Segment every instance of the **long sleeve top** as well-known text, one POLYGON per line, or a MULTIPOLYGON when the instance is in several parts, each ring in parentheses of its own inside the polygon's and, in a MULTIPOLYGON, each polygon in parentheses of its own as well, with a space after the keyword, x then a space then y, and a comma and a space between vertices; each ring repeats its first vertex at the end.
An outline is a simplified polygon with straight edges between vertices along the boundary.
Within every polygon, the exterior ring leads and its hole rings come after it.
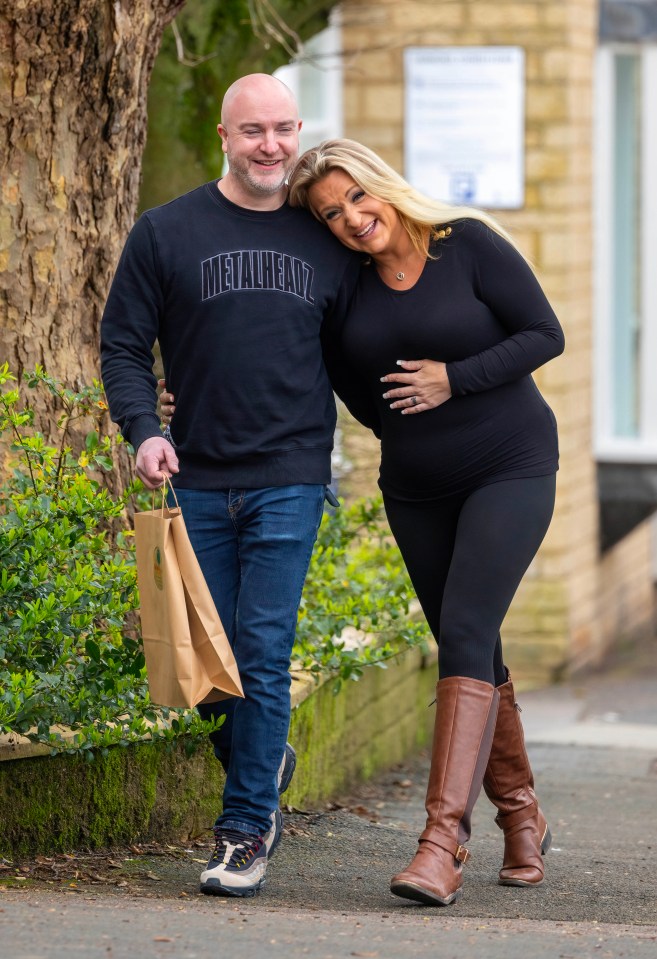
POLYGON ((479 221, 467 219, 453 223, 450 236, 434 242, 422 273, 413 288, 397 292, 382 281, 374 265, 362 267, 357 290, 339 330, 334 325, 329 363, 336 389, 357 418, 382 438, 380 485, 385 494, 403 499, 426 499, 459 493, 504 478, 546 475, 558 469, 558 443, 555 417, 532 380, 531 373, 564 350, 563 331, 531 268, 514 247, 479 221), (381 395, 396 384, 382 384, 379 377, 397 370, 396 361, 428 359, 444 361, 453 396, 440 407, 414 415, 401 415, 381 395))
POLYGON ((249 211, 226 200, 213 181, 173 201, 143 214, 128 237, 109 295, 101 327, 102 376, 113 419, 135 449, 148 437, 160 435, 152 349, 159 340, 167 386, 175 395, 176 409, 170 427, 181 467, 174 484, 190 488, 259 487, 329 482, 335 420, 334 398, 322 357, 320 333, 323 322, 335 314, 342 316, 358 275, 359 260, 307 212, 284 205, 275 211, 249 211))

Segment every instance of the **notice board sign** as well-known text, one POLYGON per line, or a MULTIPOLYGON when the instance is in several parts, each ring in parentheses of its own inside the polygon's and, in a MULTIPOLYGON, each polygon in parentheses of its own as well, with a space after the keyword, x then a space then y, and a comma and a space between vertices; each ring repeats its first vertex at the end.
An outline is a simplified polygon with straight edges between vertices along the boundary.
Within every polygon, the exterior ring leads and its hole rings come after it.
POLYGON ((405 81, 405 174, 410 183, 423 193, 449 203, 504 209, 520 208, 524 202, 524 52, 521 47, 408 47, 404 54, 405 81))

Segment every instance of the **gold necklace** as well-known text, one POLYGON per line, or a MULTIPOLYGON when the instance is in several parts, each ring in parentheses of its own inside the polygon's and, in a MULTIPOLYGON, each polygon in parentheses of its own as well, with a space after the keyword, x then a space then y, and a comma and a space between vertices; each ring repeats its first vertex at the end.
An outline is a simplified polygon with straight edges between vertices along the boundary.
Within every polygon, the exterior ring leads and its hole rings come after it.
MULTIPOLYGON (((406 277, 406 272, 409 261, 416 249, 411 249, 404 262, 402 269, 398 271, 386 264, 378 262, 371 256, 365 263, 374 263, 378 269, 383 268, 388 269, 395 277, 400 282, 404 281, 406 277)), ((436 240, 445 238, 450 236, 452 232, 452 226, 448 226, 431 232, 430 237, 436 240)), ((427 259, 428 253, 424 259, 427 259)))
POLYGON ((378 267, 382 267, 388 269, 395 277, 401 283, 406 277, 406 271, 409 260, 415 250, 411 250, 407 256, 404 262, 402 269, 396 272, 393 268, 383 263, 378 263, 374 261, 378 267))

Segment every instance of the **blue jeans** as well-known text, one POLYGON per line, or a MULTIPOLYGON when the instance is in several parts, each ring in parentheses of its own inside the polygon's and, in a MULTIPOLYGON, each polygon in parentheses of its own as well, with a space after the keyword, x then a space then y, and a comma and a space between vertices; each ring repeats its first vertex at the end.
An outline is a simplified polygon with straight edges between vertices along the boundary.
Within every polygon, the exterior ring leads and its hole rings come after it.
POLYGON ((237 661, 245 696, 198 706, 203 718, 225 715, 224 725, 211 737, 226 774, 222 814, 215 824, 259 836, 271 827, 270 815, 278 804, 277 773, 284 751, 290 722, 290 656, 295 634, 299 601, 322 514, 325 491, 324 485, 300 485, 254 489, 205 490, 175 489, 192 543, 237 661))

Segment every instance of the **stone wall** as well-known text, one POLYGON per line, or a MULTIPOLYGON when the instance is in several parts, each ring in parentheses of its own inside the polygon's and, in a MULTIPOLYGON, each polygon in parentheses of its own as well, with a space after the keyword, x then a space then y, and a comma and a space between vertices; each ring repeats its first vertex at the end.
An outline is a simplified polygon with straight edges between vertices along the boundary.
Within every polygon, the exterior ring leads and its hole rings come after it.
MULTIPOLYGON (((598 543, 598 507, 595 463, 592 452, 592 121, 594 66, 598 27, 598 0, 441 0, 435 3, 422 0, 345 0, 342 16, 345 59, 345 134, 370 145, 395 167, 403 170, 403 51, 406 46, 521 45, 526 53, 526 203, 520 211, 501 211, 498 215, 536 267, 540 279, 565 329, 567 352, 538 372, 536 381, 557 415, 560 429, 561 461, 555 517, 545 542, 525 580, 505 625, 506 651, 515 671, 535 681, 546 681, 567 669, 599 661, 621 626, 635 633, 649 628, 654 611, 648 523, 601 558, 598 543), (623 614, 632 596, 632 616, 623 614)), ((348 427, 344 451, 358 466, 352 487, 361 493, 375 475, 376 445, 348 427), (372 471, 368 474, 368 450, 372 450, 372 471)))
MULTIPOLYGON (((100 848, 133 841, 177 840, 208 834, 219 810, 224 776, 208 742, 204 742, 191 756, 187 754, 184 741, 178 740, 174 748, 146 743, 135 746, 113 747, 90 763, 81 754, 50 756, 48 748, 5 736, 0 738, 0 859, 84 848, 100 848)), ((430 743, 435 710, 427 708, 434 698, 437 669, 435 654, 423 655, 417 648, 393 658, 386 669, 368 668, 358 682, 345 681, 336 695, 333 680, 325 678, 319 685, 309 674, 294 671, 291 693, 292 715, 289 739, 297 751, 297 769, 284 803, 310 810, 344 794, 352 786, 416 753, 419 748, 430 743)))

